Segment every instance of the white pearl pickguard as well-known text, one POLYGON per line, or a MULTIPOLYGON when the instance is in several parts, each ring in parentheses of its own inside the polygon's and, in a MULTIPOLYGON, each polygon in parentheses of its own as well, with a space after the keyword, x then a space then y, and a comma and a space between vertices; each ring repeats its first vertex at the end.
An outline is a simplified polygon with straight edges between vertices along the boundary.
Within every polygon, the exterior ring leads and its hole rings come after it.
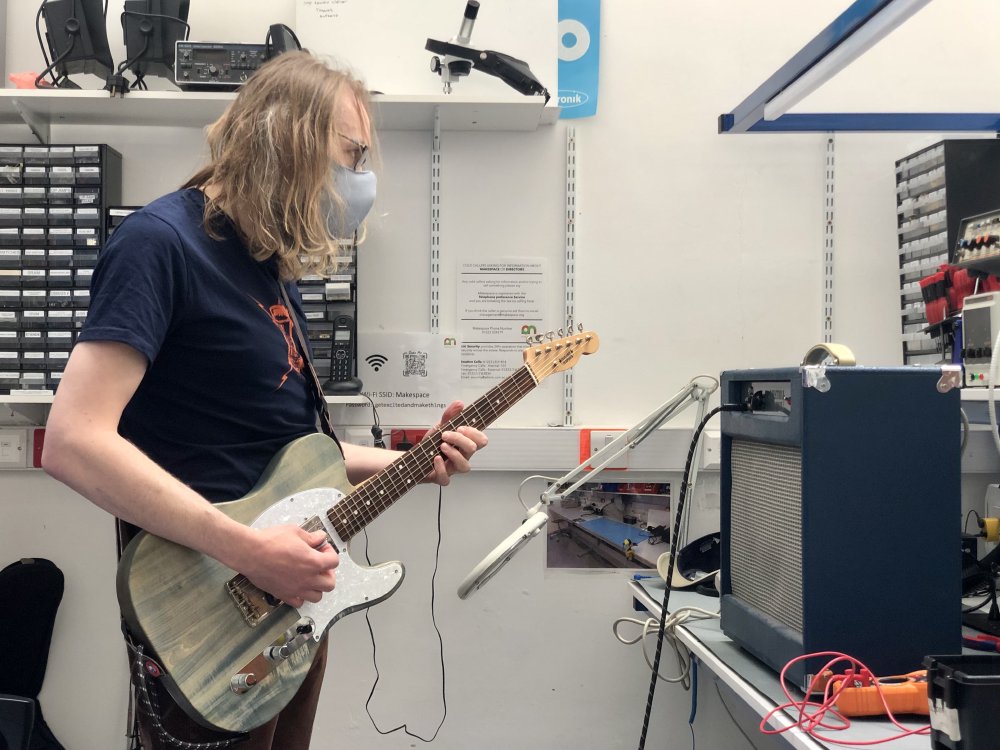
POLYGON ((336 585, 333 591, 325 593, 318 603, 305 602, 298 610, 300 615, 313 621, 313 638, 318 641, 331 625, 345 615, 377 604, 392 595, 402 582, 405 568, 398 562, 389 562, 371 567, 356 564, 350 556, 348 545, 340 538, 326 515, 345 495, 338 490, 331 488, 317 488, 296 493, 273 504, 251 524, 252 528, 266 528, 289 524, 299 526, 314 518, 319 519, 341 559, 336 570, 336 585))

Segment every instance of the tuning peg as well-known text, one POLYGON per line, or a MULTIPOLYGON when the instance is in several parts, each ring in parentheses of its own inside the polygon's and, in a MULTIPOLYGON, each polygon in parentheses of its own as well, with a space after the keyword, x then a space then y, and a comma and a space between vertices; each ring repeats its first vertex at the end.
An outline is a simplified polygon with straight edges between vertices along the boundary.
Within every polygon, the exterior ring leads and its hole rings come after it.
POLYGON ((550 331, 546 332, 545 337, 550 341, 554 340, 555 336, 554 332, 550 330, 550 331))
POLYGON ((581 324, 578 324, 577 330, 582 333, 584 329, 582 322, 581 324))
POLYGON ((563 328, 560 328, 558 331, 558 335, 560 338, 564 338, 565 336, 565 332, 563 328))

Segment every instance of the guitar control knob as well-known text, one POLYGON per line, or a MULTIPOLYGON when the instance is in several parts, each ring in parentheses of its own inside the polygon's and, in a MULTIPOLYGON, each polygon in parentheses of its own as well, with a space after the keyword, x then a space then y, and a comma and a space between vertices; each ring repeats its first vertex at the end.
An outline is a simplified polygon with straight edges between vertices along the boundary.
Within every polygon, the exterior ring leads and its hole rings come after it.
POLYGON ((289 658, 292 654, 292 650, 287 643, 278 647, 271 647, 267 652, 267 657, 273 662, 280 662, 289 658))
POLYGON ((241 673, 234 676, 231 680, 231 688, 235 693, 240 694, 246 692, 255 685, 258 683, 254 673, 241 673))

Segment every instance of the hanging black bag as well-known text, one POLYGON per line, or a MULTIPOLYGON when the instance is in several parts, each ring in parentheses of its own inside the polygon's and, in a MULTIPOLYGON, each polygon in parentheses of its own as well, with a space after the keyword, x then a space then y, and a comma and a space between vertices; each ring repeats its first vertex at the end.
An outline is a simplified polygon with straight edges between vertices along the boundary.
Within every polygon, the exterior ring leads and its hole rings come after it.
POLYGON ((46 724, 38 700, 44 678, 55 618, 64 590, 63 572, 50 560, 35 558, 20 560, 0 570, 0 643, 3 647, 0 651, 0 750, 6 746, 10 750, 65 750, 46 724))

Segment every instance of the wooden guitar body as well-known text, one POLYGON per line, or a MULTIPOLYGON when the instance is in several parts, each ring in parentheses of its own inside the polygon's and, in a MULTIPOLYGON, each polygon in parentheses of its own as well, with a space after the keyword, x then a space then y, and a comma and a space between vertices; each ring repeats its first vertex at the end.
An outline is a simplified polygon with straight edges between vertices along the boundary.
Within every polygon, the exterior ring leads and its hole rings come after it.
MULTIPOLYGON (((243 732, 268 721, 290 700, 309 671, 318 643, 333 622, 345 615, 382 601, 394 592, 403 579, 403 567, 395 562, 369 568, 354 563, 345 542, 327 522, 327 533, 340 555, 337 587, 317 604, 306 603, 302 608, 270 605, 258 589, 241 587, 259 598, 256 607, 241 604, 230 588, 237 574, 209 557, 151 534, 140 533, 125 550, 118 569, 118 595, 123 614, 133 635, 145 644, 164 671, 162 682, 175 700, 192 718, 214 729, 243 732), (270 650, 287 648, 289 656, 270 650), (254 609, 267 612, 258 620, 254 609)), ((243 498, 216 506, 235 520, 258 529, 283 524, 306 525, 310 519, 322 518, 350 490, 341 453, 333 440, 320 433, 291 442, 274 458, 255 489, 243 498)))

